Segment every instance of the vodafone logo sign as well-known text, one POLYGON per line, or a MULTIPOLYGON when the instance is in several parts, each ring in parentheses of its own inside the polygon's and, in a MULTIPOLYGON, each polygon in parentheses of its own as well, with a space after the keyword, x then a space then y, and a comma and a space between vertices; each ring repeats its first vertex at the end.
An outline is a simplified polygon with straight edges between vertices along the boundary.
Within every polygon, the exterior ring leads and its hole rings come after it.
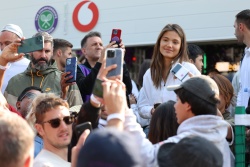
POLYGON ((95 4, 95 3, 88 1, 82 1, 76 6, 73 12, 73 14, 72 18, 74 26, 80 31, 83 32, 87 32, 94 28, 98 20, 99 16, 99 12, 97 7, 95 4))

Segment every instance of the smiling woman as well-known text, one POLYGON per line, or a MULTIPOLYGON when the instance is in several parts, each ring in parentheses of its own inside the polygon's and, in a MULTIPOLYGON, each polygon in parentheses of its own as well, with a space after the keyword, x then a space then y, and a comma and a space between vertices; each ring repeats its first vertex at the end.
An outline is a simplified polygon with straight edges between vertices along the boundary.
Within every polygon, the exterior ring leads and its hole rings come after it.
POLYGON ((175 24, 167 24, 161 31, 157 39, 156 43, 154 47, 150 69, 146 72, 143 78, 143 89, 141 89, 140 94, 138 100, 139 114, 144 118, 151 118, 151 116, 154 112, 154 104, 158 103, 162 103, 171 100, 176 101, 176 94, 172 91, 166 90, 165 86, 179 84, 182 82, 176 78, 170 71, 175 64, 179 63, 183 65, 188 71, 194 75, 200 75, 200 73, 194 65, 188 62, 187 47, 186 39, 185 34, 183 30, 179 25, 175 24))

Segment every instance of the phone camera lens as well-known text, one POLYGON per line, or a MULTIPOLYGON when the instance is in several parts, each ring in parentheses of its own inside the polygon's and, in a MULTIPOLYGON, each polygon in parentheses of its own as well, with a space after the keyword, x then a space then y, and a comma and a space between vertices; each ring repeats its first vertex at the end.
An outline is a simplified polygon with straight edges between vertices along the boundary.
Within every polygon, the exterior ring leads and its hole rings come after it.
POLYGON ((117 35, 117 30, 115 30, 117 29, 113 30, 113 34, 116 35, 117 35))
POLYGON ((110 58, 114 57, 115 52, 110 50, 109 50, 107 54, 107 57, 110 58))

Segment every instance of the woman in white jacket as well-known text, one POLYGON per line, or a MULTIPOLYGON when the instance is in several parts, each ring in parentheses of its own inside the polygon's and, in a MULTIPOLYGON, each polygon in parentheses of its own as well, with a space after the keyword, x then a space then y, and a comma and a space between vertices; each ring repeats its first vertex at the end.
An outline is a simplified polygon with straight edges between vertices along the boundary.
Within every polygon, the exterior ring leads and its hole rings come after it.
POLYGON ((154 51, 152 57, 152 62, 150 67, 145 74, 143 80, 143 86, 141 90, 139 95, 138 102, 139 113, 141 117, 146 119, 150 119, 154 110, 154 104, 159 103, 167 102, 168 100, 172 100, 176 101, 176 94, 172 91, 167 91, 166 86, 171 85, 179 84, 182 82, 176 78, 170 71, 173 66, 178 63, 182 64, 186 68, 187 68, 192 75, 200 75, 200 73, 194 65, 188 62, 187 46, 186 39, 183 29, 179 25, 175 24, 168 24, 163 28, 158 37, 156 43, 154 47, 154 51))

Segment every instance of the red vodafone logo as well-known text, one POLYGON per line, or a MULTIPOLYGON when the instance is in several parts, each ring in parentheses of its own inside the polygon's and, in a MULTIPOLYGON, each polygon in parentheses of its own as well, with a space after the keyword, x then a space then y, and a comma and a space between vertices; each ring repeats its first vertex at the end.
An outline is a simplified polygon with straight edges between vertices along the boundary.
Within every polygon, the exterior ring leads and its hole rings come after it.
POLYGON ((99 12, 97 6, 96 7, 95 3, 88 1, 83 1, 79 3, 75 8, 73 12, 73 14, 72 18, 74 26, 80 31, 82 32, 86 32, 91 30, 92 29, 93 29, 97 22, 99 17, 99 12), (79 20, 79 13, 80 9, 85 5, 88 5, 88 10, 92 10, 91 11, 93 15, 92 19, 91 20, 88 24, 82 24, 79 20))

